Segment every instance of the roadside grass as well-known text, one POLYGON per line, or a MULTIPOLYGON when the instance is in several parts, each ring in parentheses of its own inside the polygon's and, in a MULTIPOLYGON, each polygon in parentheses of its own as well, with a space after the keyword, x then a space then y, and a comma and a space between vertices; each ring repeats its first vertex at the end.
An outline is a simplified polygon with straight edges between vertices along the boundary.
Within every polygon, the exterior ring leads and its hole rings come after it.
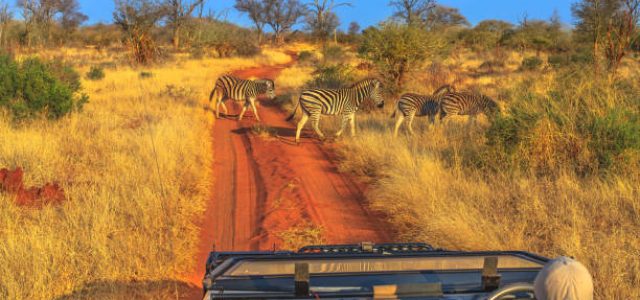
POLYGON ((310 245, 319 245, 324 243, 324 239, 322 238, 324 229, 320 226, 315 225, 309 222, 300 224, 278 233, 278 237, 282 240, 282 249, 287 250, 291 250, 295 251, 305 246, 310 245))
MULTIPOLYGON (((146 282, 155 288, 142 289, 140 297, 158 297, 158 290, 168 291, 164 298, 178 298, 190 291, 183 282, 195 265, 205 263, 195 261, 199 232, 198 223, 208 197, 212 180, 212 144, 210 127, 214 120, 206 98, 217 76, 234 69, 289 61, 289 56, 275 50, 266 50, 259 57, 191 60, 182 57, 167 64, 135 69, 125 65, 117 65, 107 71, 101 81, 83 81, 84 90, 91 98, 82 112, 74 113, 55 122, 36 120, 14 125, 7 116, 0 119, 0 167, 23 167, 26 186, 40 185, 46 182, 59 182, 66 192, 66 201, 60 206, 47 206, 40 210, 17 207, 12 195, 0 193, 0 275, 0 299, 119 298, 127 282, 146 282), (141 71, 154 75, 144 78, 139 76, 141 71)), ((42 53, 81 63, 76 65, 80 73, 86 73, 91 66, 120 59, 116 54, 91 52, 85 50, 63 49, 52 53, 42 53)))
MULTIPOLYGON (((442 83, 454 83, 458 89, 478 90, 499 100, 505 115, 494 124, 482 117, 471 127, 464 116, 444 125, 428 126, 427 118, 416 118, 414 124, 415 136, 407 135, 405 122, 398 139, 391 139, 394 121, 390 118, 396 99, 389 99, 384 110, 357 114, 358 137, 352 138, 347 135, 337 141, 342 171, 356 174, 371 184, 367 194, 369 208, 386 214, 399 234, 398 241, 420 241, 452 250, 525 250, 552 257, 563 255, 573 256, 587 265, 595 279, 597 299, 640 299, 640 260, 640 177, 637 146, 640 131, 635 130, 640 107, 637 96, 639 75, 629 61, 621 84, 614 87, 601 86, 579 71, 565 74, 559 72, 517 71, 519 55, 511 53, 504 70, 478 76, 476 70, 485 60, 467 52, 456 59, 448 59, 431 71, 413 75, 406 86, 415 92, 429 94, 442 83)), ((323 118, 321 127, 327 135, 338 126, 339 118, 323 118)), ((290 112, 297 97, 280 105, 290 112)), ((288 73, 282 73, 280 82, 295 82, 296 78, 281 78, 288 73)), ((367 76, 364 71, 356 77, 367 76)))

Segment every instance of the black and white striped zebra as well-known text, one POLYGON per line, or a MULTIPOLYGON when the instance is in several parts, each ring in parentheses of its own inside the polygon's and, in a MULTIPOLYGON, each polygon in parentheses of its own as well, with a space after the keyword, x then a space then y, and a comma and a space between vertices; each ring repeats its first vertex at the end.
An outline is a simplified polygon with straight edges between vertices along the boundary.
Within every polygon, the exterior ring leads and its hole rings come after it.
POLYGON ((380 109, 384 104, 384 100, 381 94, 381 84, 379 80, 375 79, 366 79, 353 84, 350 88, 336 89, 309 89, 302 92, 292 114, 287 119, 287 121, 292 120, 299 106, 301 107, 302 117, 297 125, 296 138, 296 142, 299 142, 300 134, 302 129, 308 120, 311 119, 313 128, 321 140, 326 138, 319 128, 320 115, 342 115, 342 120, 340 129, 336 134, 337 138, 341 135, 348 121, 350 123, 351 135, 355 137, 355 114, 365 99, 371 99, 380 109))
POLYGON ((226 115, 227 113, 227 106, 223 103, 227 100, 231 99, 238 102, 245 102, 239 115, 238 120, 242 120, 244 114, 249 106, 251 107, 257 120, 260 121, 260 119, 255 104, 258 95, 265 94, 271 99, 275 99, 275 85, 273 81, 269 79, 249 80, 242 79, 228 75, 223 75, 217 79, 214 89, 211 91, 209 99, 210 103, 215 97, 216 107, 216 118, 219 118, 220 105, 222 106, 226 115))
POLYGON ((443 122, 455 115, 470 115, 470 121, 475 121, 476 116, 481 113, 485 114, 487 117, 491 118, 500 113, 500 107, 496 101, 485 95, 477 93, 465 91, 463 92, 454 92, 445 94, 442 98, 440 104, 440 120, 443 122))
POLYGON ((443 94, 454 92, 455 90, 451 85, 444 85, 439 88, 431 95, 423 95, 412 93, 403 94, 398 101, 392 117, 398 116, 395 125, 394 132, 394 136, 397 136, 400 127, 406 118, 408 122, 408 130, 410 134, 413 134, 412 124, 414 117, 428 116, 431 124, 434 124, 436 116, 438 115, 440 107, 440 100, 443 94))

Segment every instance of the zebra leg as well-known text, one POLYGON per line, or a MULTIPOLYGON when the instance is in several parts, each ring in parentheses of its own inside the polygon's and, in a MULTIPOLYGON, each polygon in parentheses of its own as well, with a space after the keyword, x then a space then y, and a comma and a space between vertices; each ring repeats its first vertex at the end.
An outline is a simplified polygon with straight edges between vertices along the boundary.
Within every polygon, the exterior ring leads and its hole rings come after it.
POLYGON ((257 121, 260 122, 260 119, 258 114, 257 109, 255 105, 255 99, 250 99, 250 104, 255 116, 257 121))
POLYGON ((410 135, 414 135, 413 127, 412 126, 415 114, 410 114, 408 117, 408 122, 407 124, 410 135))
POLYGON ((245 103, 242 108, 238 118, 238 121, 241 121, 246 111, 248 106, 250 106, 249 102, 245 102, 245 103))
POLYGON ((430 116, 429 114, 429 121, 428 128, 431 128, 432 124, 435 128, 435 115, 431 114, 430 116))
POLYGON ((349 115, 343 115, 342 118, 341 122, 341 126, 338 132, 336 132, 336 137, 340 137, 342 134, 346 126, 347 122, 350 120, 349 115))
POLYGON ((397 137, 399 129, 404 120, 405 117, 404 116, 402 113, 399 113, 398 116, 395 126, 394 133, 394 137, 397 137))
POLYGON ((307 113, 303 111, 302 116, 297 125, 296 135, 295 137, 296 143, 300 143, 299 142, 301 131, 307 121, 309 117, 307 113))
MULTIPOLYGON (((223 99, 216 99, 216 107, 215 111, 216 115, 216 119, 219 119, 220 117, 219 115, 221 103, 223 106, 224 104, 222 100, 223 99)), ((226 111, 225 114, 226 116, 226 111)))
POLYGON ((320 140, 325 140, 325 136, 321 131, 319 127, 320 114, 318 113, 319 114, 312 115, 311 118, 313 128, 318 136, 320 140))
POLYGON ((355 118, 355 113, 352 113, 350 117, 350 122, 351 136, 354 137, 355 137, 356 133, 355 118))
POLYGON ((224 111, 224 114, 227 115, 228 115, 228 110, 226 104, 223 102, 221 102, 222 107, 224 111))

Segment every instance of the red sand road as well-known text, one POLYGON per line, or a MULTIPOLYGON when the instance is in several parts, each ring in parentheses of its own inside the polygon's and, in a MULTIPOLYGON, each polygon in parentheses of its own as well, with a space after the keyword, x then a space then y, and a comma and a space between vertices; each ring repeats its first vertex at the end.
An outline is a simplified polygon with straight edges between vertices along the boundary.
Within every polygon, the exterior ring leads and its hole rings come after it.
MULTIPOLYGON (((258 110, 264 125, 276 132, 278 137, 255 134, 252 128, 257 123, 250 111, 245 116, 245 120, 238 122, 232 117, 216 120, 213 130, 215 163, 213 167, 215 182, 211 200, 207 208, 202 229, 197 270, 193 275, 193 282, 199 284, 204 272, 204 263, 213 244, 218 251, 239 250, 268 250, 282 247, 278 234, 285 230, 304 224, 323 227, 323 238, 325 243, 358 243, 364 241, 385 242, 390 240, 389 228, 382 218, 367 211, 362 204, 364 196, 357 183, 347 175, 339 173, 331 157, 330 148, 308 138, 299 145, 293 144, 295 125, 285 121, 286 114, 266 100, 262 100, 258 110)), ((261 67, 237 71, 234 75, 245 78, 276 78, 280 71, 291 64, 261 67)), ((240 110, 228 101, 230 112, 240 110)))

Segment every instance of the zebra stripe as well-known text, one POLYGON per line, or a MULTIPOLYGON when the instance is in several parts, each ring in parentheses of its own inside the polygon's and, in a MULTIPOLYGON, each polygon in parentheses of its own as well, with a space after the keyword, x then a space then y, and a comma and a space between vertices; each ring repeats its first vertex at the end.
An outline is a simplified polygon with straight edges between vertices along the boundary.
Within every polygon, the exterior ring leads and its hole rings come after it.
POLYGON ((260 119, 255 106, 255 101, 258 95, 265 94, 271 99, 275 99, 275 85, 273 81, 269 79, 253 80, 246 80, 228 75, 224 75, 217 79, 217 80, 214 88, 210 94, 209 101, 211 102, 215 97, 216 101, 216 118, 219 118, 220 105, 224 108, 225 115, 228 111, 224 102, 230 99, 239 102, 244 102, 244 105, 239 116, 238 120, 242 120, 244 114, 249 106, 251 107, 258 121, 260 121, 260 119))
POLYGON ((399 129, 405 118, 408 120, 408 129, 410 134, 413 134, 412 122, 414 117, 428 116, 431 124, 434 124, 436 116, 438 115, 440 107, 440 100, 443 94, 450 93, 456 90, 451 85, 444 85, 439 88, 431 95, 421 95, 413 93, 409 93, 403 94, 397 103, 396 109, 393 114, 392 119, 399 112, 394 131, 394 136, 397 136, 399 129))
POLYGON ((336 134, 337 137, 341 135, 348 121, 350 123, 351 135, 355 136, 355 114, 364 100, 369 99, 373 100, 379 108, 385 104, 380 92, 380 81, 376 79, 366 79, 356 83, 349 88, 337 89, 311 89, 303 91, 293 112, 287 119, 289 122, 295 115, 299 105, 303 114, 297 125, 296 138, 296 142, 299 142, 300 133, 307 121, 311 119, 313 128, 321 140, 326 138, 319 128, 320 115, 342 115, 342 121, 340 129, 336 134))
POLYGON ((482 113, 491 118, 497 113, 500 113, 500 109, 497 102, 485 95, 477 93, 468 92, 458 92, 448 93, 443 96, 441 102, 440 119, 443 120, 455 115, 470 115, 473 121, 476 115, 482 113))

